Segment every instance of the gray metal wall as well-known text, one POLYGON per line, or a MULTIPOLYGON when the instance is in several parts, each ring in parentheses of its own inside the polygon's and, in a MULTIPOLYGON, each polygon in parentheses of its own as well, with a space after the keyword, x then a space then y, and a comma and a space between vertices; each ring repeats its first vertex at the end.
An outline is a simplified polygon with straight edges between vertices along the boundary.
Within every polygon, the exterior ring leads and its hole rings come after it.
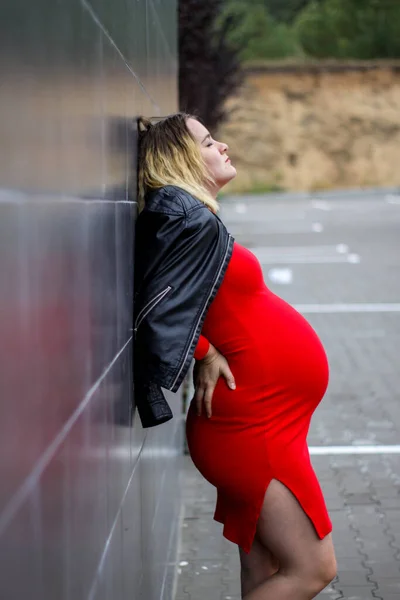
MULTIPOLYGON (((176 110, 176 0, 52 0, 4 0, 0 25, 0 482, 0 600, 121 600, 170 598, 171 573, 179 505, 177 461, 180 449, 180 418, 153 430, 143 431, 137 417, 132 418, 132 315, 133 229, 135 217, 135 182, 136 142, 132 120, 137 114, 156 115, 176 110)), ((178 396, 170 399, 175 413, 181 412, 178 396)))

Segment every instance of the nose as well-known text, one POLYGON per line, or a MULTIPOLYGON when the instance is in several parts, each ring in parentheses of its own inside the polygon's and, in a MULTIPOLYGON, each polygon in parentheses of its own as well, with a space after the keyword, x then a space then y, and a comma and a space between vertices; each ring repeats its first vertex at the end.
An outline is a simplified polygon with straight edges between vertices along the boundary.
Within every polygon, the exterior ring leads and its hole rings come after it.
POLYGON ((225 143, 220 142, 220 146, 221 150, 220 150, 222 154, 228 151, 229 148, 227 144, 225 143))

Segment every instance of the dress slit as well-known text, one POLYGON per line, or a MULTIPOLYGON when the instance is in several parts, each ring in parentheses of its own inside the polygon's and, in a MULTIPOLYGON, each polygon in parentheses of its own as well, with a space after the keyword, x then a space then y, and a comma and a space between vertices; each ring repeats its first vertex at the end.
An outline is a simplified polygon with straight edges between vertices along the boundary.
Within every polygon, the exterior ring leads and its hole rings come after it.
POLYGON ((223 535, 230 541, 240 546, 246 553, 250 552, 256 533, 258 521, 260 517, 266 494, 270 485, 273 480, 277 481, 287 489, 290 494, 294 497, 301 509, 308 518, 314 529, 319 539, 323 539, 331 530, 330 526, 320 526, 309 508, 305 506, 304 502, 295 491, 289 480, 274 474, 267 479, 264 493, 260 495, 260 499, 252 510, 250 505, 247 512, 244 508, 242 515, 238 515, 237 509, 231 505, 233 504, 218 490, 217 502, 214 517, 215 520, 223 524, 223 535), (238 520, 240 520, 242 527, 238 528, 238 520), (233 512, 229 509, 233 507, 233 512))

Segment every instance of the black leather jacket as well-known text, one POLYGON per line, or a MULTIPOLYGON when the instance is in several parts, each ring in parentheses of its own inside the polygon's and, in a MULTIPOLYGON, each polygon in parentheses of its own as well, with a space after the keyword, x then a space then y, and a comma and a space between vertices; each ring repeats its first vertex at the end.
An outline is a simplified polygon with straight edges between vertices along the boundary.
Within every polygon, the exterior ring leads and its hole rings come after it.
POLYGON ((201 202, 177 186, 166 186, 151 193, 146 199, 146 206, 137 218, 135 244, 135 299, 134 306, 135 336, 134 353, 135 399, 143 427, 155 426, 171 419, 173 415, 160 387, 176 392, 181 384, 190 366, 207 311, 219 288, 231 257, 234 240, 220 219, 201 202))

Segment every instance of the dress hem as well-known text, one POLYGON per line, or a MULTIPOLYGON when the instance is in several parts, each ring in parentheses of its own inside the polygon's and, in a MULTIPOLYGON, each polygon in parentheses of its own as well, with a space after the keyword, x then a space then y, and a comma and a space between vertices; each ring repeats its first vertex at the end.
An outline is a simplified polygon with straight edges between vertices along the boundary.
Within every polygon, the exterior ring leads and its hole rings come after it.
POLYGON ((304 506, 304 505, 288 484, 280 477, 274 475, 269 478, 268 484, 266 484, 264 493, 258 509, 255 513, 256 517, 252 521, 250 528, 250 535, 246 536, 246 540, 240 540, 241 536, 232 531, 221 515, 220 517, 216 508, 214 516, 214 520, 222 524, 223 526, 223 536, 231 542, 237 544, 246 554, 250 554, 257 528, 257 526, 265 496, 265 495, 273 479, 282 484, 295 498, 304 513, 309 519, 314 528, 315 532, 321 541, 323 539, 332 532, 332 524, 327 528, 319 527, 315 522, 310 513, 304 506))

